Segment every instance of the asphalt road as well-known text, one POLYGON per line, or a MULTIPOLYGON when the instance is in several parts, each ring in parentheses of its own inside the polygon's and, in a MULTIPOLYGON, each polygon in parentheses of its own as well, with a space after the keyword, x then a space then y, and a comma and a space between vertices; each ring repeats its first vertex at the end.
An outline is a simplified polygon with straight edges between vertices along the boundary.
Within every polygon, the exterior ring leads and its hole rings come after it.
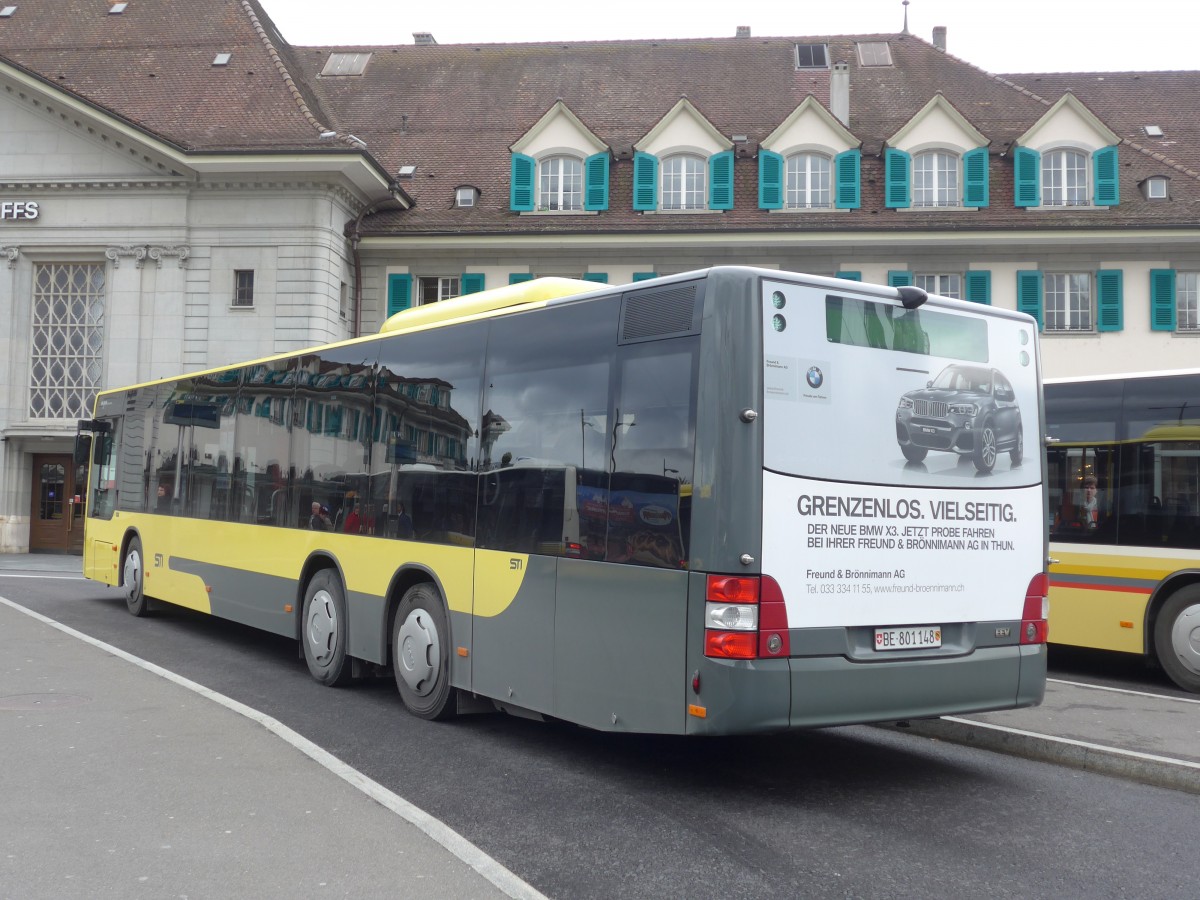
POLYGON ((84 581, 0 578, 0 595, 265 712, 439 819, 548 896, 559 898, 953 897, 1196 897, 1200 861, 1190 847, 1200 830, 1200 807, 1194 796, 882 729, 855 727, 763 737, 702 740, 609 735, 496 715, 466 717, 450 724, 426 723, 405 713, 389 678, 340 689, 323 688, 310 679, 293 643, 169 606, 148 620, 132 618, 117 591, 84 581))

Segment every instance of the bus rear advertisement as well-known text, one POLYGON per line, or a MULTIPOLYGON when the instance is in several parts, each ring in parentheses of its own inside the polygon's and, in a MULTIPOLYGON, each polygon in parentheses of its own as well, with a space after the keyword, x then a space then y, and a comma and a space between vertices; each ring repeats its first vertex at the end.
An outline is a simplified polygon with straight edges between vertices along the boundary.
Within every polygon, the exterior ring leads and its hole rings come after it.
POLYGON ((1040 371, 1035 322, 1026 315, 900 289, 774 271, 727 266, 618 287, 546 278, 398 313, 374 336, 100 393, 92 420, 81 423, 78 454, 91 460, 84 575, 121 588, 135 617, 165 601, 297 639, 312 677, 330 686, 390 673, 408 710, 428 720, 496 709, 603 730, 696 735, 758 732, 1014 708, 1041 702, 1046 673, 1046 505, 1040 371))

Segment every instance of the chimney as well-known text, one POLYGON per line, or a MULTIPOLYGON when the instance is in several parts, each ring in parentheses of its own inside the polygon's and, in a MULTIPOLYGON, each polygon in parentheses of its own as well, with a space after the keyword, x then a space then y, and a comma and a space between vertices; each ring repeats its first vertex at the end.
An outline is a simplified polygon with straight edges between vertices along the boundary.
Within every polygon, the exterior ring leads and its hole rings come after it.
POLYGON ((830 80, 830 109, 832 113, 842 124, 848 128, 850 124, 849 95, 849 73, 848 64, 844 62, 838 62, 833 65, 830 80))
POLYGON ((413 32, 414 45, 436 45, 437 43, 432 33, 428 32, 413 32))
POLYGON ((746 26, 737 26, 735 36, 738 38, 747 38, 751 37, 751 30, 750 26, 746 26))
POLYGON ((932 43, 938 50, 946 51, 947 47, 947 30, 946 26, 934 26, 932 33, 932 43))

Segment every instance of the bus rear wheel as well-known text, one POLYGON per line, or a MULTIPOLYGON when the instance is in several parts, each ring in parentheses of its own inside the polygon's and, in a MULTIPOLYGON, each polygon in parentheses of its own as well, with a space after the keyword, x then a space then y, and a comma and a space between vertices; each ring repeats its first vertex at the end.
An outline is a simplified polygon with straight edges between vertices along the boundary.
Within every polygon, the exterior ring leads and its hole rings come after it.
POLYGON ((412 586, 403 596, 394 619, 392 639, 393 670, 398 690, 407 709, 418 717, 429 720, 441 720, 453 717, 457 711, 457 693, 450 685, 450 637, 447 614, 443 602, 436 589, 429 582, 412 586))
POLYGON ((323 569, 313 576, 306 589, 302 610, 301 639, 305 661, 313 678, 320 683, 329 686, 338 686, 349 681, 352 669, 347 651, 348 626, 344 591, 337 573, 330 569, 323 569))
POLYGON ((126 552, 122 570, 122 589, 124 593, 128 611, 136 617, 146 616, 150 610, 149 598, 145 595, 144 582, 144 558, 139 536, 135 536, 130 539, 126 552))
POLYGON ((1154 627, 1155 652, 1160 665, 1175 684, 1186 690, 1200 693, 1200 583, 1181 588, 1167 600, 1159 612, 1154 627))

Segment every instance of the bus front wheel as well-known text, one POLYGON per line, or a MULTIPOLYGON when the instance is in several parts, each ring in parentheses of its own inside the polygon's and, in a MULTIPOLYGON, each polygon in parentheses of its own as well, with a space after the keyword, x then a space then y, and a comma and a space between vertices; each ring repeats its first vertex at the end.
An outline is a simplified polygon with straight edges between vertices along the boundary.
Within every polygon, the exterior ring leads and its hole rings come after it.
POLYGON ((128 612, 137 617, 146 616, 150 610, 149 601, 144 590, 144 559, 140 539, 135 536, 130 539, 125 556, 122 572, 122 588, 125 596, 128 612))
POLYGON ((345 595, 338 575, 332 569, 322 569, 311 579, 306 589, 302 611, 302 641, 304 657, 313 678, 320 683, 329 686, 341 685, 349 680, 352 669, 347 652, 347 621, 345 595))
POLYGON ((445 607, 437 591, 431 584, 423 583, 414 586, 405 593, 400 603, 394 620, 392 640, 393 671, 399 692, 407 709, 418 717, 429 720, 453 718, 457 710, 455 690, 450 687, 450 635, 445 607))
POLYGON ((1159 612, 1154 627, 1155 650, 1158 661, 1171 680, 1186 690, 1200 693, 1200 584, 1193 584, 1179 590, 1168 599, 1159 612))

